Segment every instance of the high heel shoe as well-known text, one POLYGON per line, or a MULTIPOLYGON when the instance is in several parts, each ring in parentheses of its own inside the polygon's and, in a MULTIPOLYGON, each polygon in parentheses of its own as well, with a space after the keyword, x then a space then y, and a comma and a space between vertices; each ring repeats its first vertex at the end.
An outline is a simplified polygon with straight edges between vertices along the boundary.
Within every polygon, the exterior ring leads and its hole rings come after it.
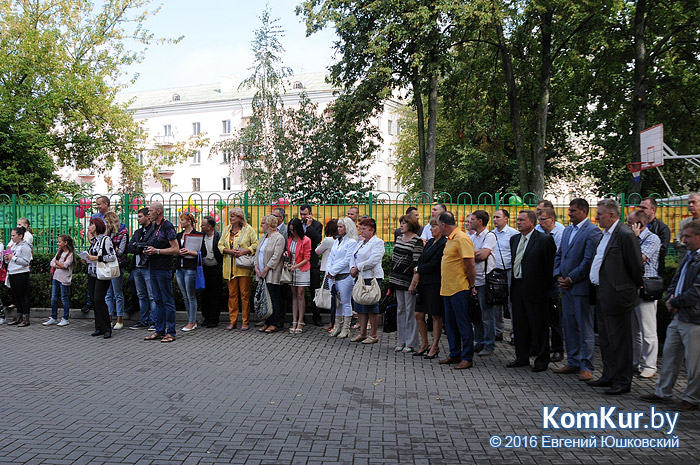
POLYGON ((424 356, 429 351, 430 347, 429 345, 428 347, 422 350, 415 352, 412 353, 412 356, 424 356))
POLYGON ((428 359, 432 359, 437 358, 440 352, 439 347, 438 350, 434 353, 436 354, 430 355, 428 354, 424 355, 424 358, 428 359))
POLYGON ((298 323, 297 321, 297 326, 295 330, 294 329, 294 333, 299 334, 303 332, 303 330, 302 326, 305 326, 305 324, 303 321, 299 321, 298 323))

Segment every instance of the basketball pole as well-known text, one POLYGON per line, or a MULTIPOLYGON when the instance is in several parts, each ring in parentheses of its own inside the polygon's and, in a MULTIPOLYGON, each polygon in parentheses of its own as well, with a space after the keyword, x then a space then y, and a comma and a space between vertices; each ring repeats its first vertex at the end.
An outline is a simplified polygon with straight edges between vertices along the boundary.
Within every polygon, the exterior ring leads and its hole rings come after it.
POLYGON ((662 180, 666 186, 671 196, 675 196, 675 195, 669 185, 658 166, 656 167, 655 167, 662 180))

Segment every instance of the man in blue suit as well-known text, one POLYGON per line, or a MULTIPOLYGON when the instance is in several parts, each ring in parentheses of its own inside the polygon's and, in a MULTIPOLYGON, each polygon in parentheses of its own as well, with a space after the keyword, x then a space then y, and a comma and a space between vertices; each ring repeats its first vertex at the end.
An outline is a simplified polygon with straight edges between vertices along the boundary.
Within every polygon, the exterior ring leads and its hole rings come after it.
POLYGON ((593 363, 595 344, 593 309, 589 303, 589 272, 598 245, 602 236, 601 230, 588 219, 589 205, 586 200, 578 198, 570 201, 569 216, 572 224, 565 229, 562 235, 561 244, 556 253, 553 273, 562 294, 562 312, 567 353, 567 366, 553 370, 559 374, 579 374, 580 381, 588 381, 592 379, 593 363))

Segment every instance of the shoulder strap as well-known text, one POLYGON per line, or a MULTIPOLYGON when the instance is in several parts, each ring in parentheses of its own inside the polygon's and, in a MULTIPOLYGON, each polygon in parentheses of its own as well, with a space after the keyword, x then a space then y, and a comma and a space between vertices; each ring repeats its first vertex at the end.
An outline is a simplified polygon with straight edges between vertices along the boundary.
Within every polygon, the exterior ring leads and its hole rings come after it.
POLYGON ((495 236, 499 253, 501 259, 501 263, 505 270, 505 264, 500 247, 500 244, 498 240, 498 236, 492 231, 488 231, 491 233, 495 236))

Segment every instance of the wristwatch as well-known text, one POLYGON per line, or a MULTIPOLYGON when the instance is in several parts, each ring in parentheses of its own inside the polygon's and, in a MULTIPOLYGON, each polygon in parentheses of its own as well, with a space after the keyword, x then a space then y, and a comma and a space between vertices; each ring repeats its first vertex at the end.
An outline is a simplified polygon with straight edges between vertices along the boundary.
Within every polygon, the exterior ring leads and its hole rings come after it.
POLYGON ((160 249, 157 249, 157 254, 160 255, 160 249))

